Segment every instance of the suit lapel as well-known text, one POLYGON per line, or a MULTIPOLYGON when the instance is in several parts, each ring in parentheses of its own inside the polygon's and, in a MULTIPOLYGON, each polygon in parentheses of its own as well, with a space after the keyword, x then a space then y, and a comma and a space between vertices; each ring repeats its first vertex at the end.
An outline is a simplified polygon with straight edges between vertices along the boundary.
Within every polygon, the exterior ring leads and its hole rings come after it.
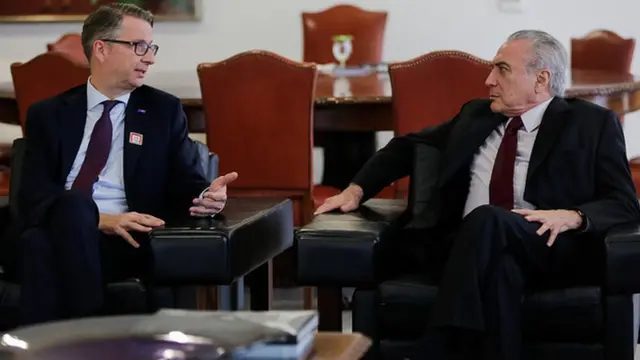
POLYGON ((87 114, 87 97, 86 86, 83 87, 70 95, 62 109, 60 116, 60 131, 62 131, 61 152, 61 166, 63 179, 65 180, 70 171, 82 141, 87 114))
POLYGON ((533 147, 527 174, 527 185, 531 177, 535 172, 551 150, 567 119, 566 112, 570 109, 567 103, 564 99, 555 97, 551 102, 544 113, 536 139, 533 147))
POLYGON ((443 157, 442 172, 438 185, 441 186, 445 184, 465 162, 469 160, 478 149, 486 140, 491 133, 501 122, 506 121, 506 117, 500 114, 491 114, 484 117, 478 118, 468 118, 468 124, 460 124, 454 128, 451 138, 443 157))
POLYGON ((125 118, 124 148, 123 154, 124 160, 124 170, 125 190, 131 182, 135 173, 136 166, 144 143, 143 140, 145 132, 145 118, 146 110, 144 102, 140 95, 139 91, 134 91, 131 95, 126 109, 125 118), (132 139, 132 135, 142 135, 139 141, 132 139))

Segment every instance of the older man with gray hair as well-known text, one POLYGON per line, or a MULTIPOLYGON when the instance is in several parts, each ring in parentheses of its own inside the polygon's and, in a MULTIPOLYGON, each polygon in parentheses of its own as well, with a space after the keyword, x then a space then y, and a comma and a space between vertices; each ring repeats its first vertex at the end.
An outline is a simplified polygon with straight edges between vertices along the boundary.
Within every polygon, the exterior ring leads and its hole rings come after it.
POLYGON ((441 152, 436 193, 443 199, 436 208, 428 211, 438 213, 436 225, 428 228, 405 230, 406 240, 397 242, 397 251, 391 251, 384 272, 394 272, 391 268, 413 262, 422 268, 428 277, 440 278, 440 287, 426 343, 430 356, 443 351, 465 358, 478 358, 473 345, 479 344, 485 359, 521 359, 521 298, 528 287, 573 284, 592 278, 602 262, 602 234, 615 225, 640 221, 640 208, 628 165, 622 129, 615 112, 582 100, 563 98, 568 60, 565 49, 554 37, 542 31, 526 30, 513 33, 500 48, 492 62, 493 67, 486 81, 490 98, 468 101, 453 119, 439 126, 395 138, 366 164, 342 193, 327 200, 316 212, 321 213, 334 210, 351 211, 391 182, 410 174, 412 169, 414 144, 418 143, 430 145, 441 152), (459 349, 471 349, 471 355, 456 353, 459 349))

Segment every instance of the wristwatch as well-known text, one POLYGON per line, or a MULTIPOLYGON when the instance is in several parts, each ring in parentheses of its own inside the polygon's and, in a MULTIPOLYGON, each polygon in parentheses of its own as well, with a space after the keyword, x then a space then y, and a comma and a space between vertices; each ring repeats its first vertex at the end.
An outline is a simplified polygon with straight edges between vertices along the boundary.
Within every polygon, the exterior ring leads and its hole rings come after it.
POLYGON ((582 221, 580 227, 575 230, 578 231, 580 231, 578 232, 585 231, 588 227, 588 219, 586 215, 579 209, 571 209, 574 211, 580 216, 582 221))

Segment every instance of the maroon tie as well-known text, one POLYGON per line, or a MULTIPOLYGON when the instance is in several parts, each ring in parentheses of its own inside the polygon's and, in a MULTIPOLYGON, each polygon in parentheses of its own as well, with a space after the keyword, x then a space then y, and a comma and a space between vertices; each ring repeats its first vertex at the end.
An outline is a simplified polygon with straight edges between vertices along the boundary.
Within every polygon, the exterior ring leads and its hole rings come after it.
POLYGON ((109 113, 118 102, 114 100, 108 100, 103 102, 103 112, 100 118, 94 126, 84 160, 80 170, 72 186, 73 189, 79 190, 92 197, 93 189, 93 185, 107 162, 110 151, 112 139, 112 124, 109 113))
POLYGON ((490 191, 490 204, 510 210, 514 208, 514 189, 513 185, 514 179, 514 171, 517 148, 517 135, 518 131, 523 125, 521 117, 517 116, 512 119, 507 126, 499 149, 495 160, 490 182, 489 193, 490 191))

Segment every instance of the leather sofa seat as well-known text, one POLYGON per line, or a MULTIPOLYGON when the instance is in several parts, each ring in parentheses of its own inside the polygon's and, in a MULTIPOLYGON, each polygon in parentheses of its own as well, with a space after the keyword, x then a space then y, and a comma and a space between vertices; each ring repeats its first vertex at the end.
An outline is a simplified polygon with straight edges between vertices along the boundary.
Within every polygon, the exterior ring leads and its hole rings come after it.
MULTIPOLYGON (((542 340, 555 342, 596 341, 604 329, 604 315, 601 302, 602 295, 598 287, 574 287, 565 289, 549 290, 530 293, 523 300, 523 326, 525 340, 542 340)), ((379 315, 381 336, 385 338, 417 338, 425 332, 438 291, 437 283, 418 275, 405 275, 379 284, 381 311, 379 315)))
MULTIPOLYGON (((298 258, 298 284, 305 286, 316 286, 323 291, 345 287, 356 287, 352 302, 353 314, 353 331, 364 333, 373 340, 367 359, 422 359, 426 355, 420 353, 420 338, 424 335, 438 290, 437 281, 410 271, 387 277, 380 273, 380 260, 385 254, 388 245, 396 239, 397 223, 405 213, 405 201, 372 199, 355 212, 344 214, 329 213, 317 216, 311 223, 296 231, 295 246, 298 258)), ((523 359, 592 359, 633 360, 638 334, 639 302, 636 294, 640 293, 640 228, 635 223, 609 231, 604 239, 605 262, 600 276, 584 278, 584 282, 567 284, 551 288, 549 284, 541 284, 529 290, 522 302, 523 359)), ((337 315, 320 312, 322 330, 338 330, 333 322, 337 315), (324 323, 323 318, 332 320, 324 323)))

